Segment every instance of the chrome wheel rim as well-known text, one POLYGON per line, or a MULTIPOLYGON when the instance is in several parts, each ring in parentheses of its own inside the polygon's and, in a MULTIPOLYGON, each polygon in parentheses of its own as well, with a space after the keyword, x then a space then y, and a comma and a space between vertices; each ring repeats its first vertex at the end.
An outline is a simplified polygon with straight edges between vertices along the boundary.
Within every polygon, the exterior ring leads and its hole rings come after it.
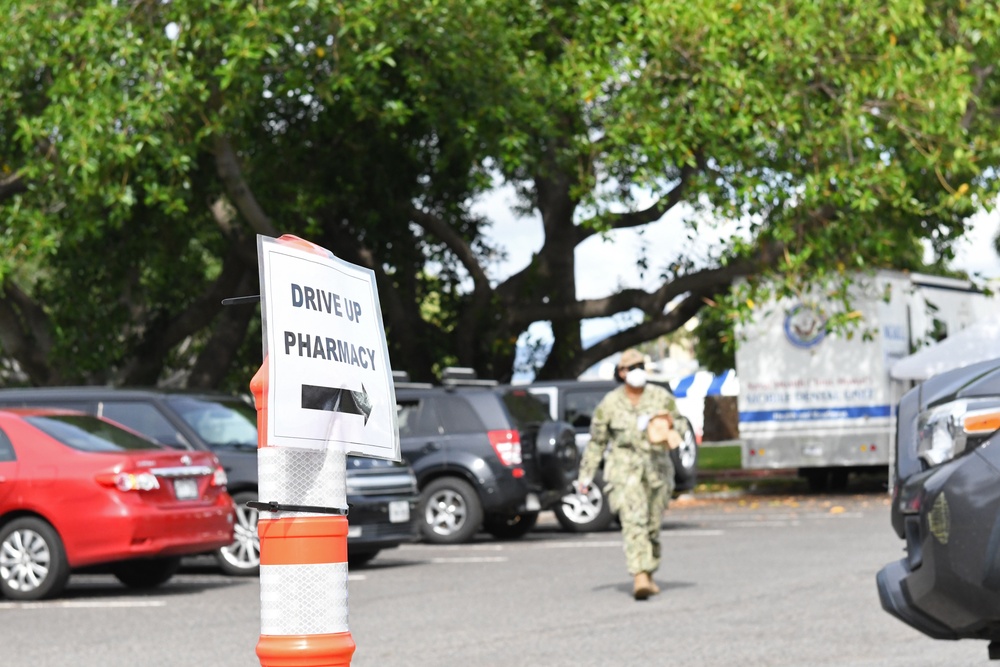
POLYGON ((257 510, 238 504, 236 508, 236 521, 234 527, 234 541, 231 545, 221 548, 220 552, 225 560, 234 567, 247 570, 259 567, 260 563, 260 543, 257 528, 259 514, 257 510))
POLYGON ((443 536, 449 536, 461 529, 467 520, 468 508, 464 496, 452 490, 445 489, 436 493, 428 499, 425 512, 425 521, 435 534, 443 536))
POLYGON ((36 532, 28 529, 22 529, 11 532, 0 545, 0 577, 11 590, 26 593, 37 589, 43 585, 50 572, 52 561, 52 555, 48 544, 42 536, 36 532))
POLYGON ((680 446, 679 457, 681 463, 685 470, 690 470, 695 466, 697 451, 697 443, 694 434, 689 428, 684 434, 683 440, 680 446))
POLYGON ((564 516, 575 524, 586 524, 595 519, 600 514, 603 504, 603 493, 592 487, 587 494, 580 494, 574 493, 563 496, 561 500, 561 504, 564 516))

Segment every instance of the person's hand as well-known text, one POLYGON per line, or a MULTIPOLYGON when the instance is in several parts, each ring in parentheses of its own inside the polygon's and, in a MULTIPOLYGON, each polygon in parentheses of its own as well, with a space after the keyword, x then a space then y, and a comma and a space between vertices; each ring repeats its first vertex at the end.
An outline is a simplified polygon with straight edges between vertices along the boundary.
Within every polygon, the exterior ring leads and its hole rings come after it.
POLYGON ((590 483, 582 480, 577 480, 574 484, 576 491, 579 495, 587 495, 590 489, 590 483))

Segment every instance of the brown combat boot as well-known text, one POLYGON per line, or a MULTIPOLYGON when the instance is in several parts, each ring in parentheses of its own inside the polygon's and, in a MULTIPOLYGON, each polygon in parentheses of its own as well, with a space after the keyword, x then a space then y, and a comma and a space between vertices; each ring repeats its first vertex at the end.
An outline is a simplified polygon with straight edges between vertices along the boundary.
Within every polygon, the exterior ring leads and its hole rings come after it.
POLYGON ((647 572, 640 572, 634 576, 634 584, 633 595, 636 600, 644 600, 654 593, 654 586, 647 572))
POLYGON ((650 573, 649 578, 650 589, 653 595, 659 594, 661 591, 650 573))

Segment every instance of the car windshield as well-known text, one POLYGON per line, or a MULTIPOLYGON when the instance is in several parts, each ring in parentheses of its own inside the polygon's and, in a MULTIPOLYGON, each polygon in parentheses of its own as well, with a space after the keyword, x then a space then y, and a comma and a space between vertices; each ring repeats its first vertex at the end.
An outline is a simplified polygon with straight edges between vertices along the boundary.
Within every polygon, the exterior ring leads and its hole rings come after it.
POLYGON ((164 449, 164 446, 96 417, 88 415, 35 415, 24 418, 28 423, 55 439, 76 450, 88 452, 113 452, 164 449))
POLYGON ((172 399, 171 403, 180 416, 210 447, 257 447, 256 411, 252 406, 238 399, 228 400, 220 400, 182 397, 172 399))
POLYGON ((518 428, 523 428, 530 424, 536 424, 546 421, 549 417, 546 407, 538 398, 524 389, 510 389, 502 393, 502 398, 518 428))

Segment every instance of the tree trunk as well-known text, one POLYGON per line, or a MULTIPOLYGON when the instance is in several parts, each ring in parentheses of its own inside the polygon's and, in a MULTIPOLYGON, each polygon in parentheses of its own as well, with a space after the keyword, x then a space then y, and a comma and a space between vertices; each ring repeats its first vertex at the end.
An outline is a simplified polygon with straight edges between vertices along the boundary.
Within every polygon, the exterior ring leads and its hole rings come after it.
MULTIPOLYGON (((215 320, 210 339, 198 356, 187 382, 188 388, 211 389, 217 388, 223 381, 234 361, 247 334, 250 322, 257 316, 257 308, 249 303, 224 307, 215 320)), ((233 296, 249 295, 259 291, 258 271, 247 269, 233 296)))

